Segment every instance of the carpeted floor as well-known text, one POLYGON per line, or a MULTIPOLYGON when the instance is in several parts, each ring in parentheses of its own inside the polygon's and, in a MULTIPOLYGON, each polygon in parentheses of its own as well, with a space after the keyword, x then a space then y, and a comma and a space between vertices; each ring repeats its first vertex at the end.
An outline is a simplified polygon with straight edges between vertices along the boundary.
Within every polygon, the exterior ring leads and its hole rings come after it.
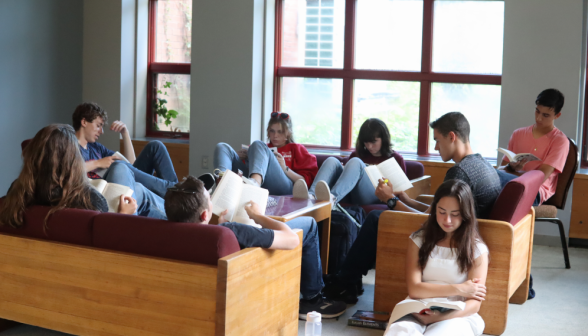
MULTIPOLYGON (((534 278, 534 285, 537 295, 535 299, 528 301, 523 305, 510 305, 507 329, 503 336, 525 335, 544 336, 564 335, 569 336, 588 335, 585 319, 588 317, 588 249, 570 248, 571 270, 565 270, 561 248, 541 246, 534 246, 532 273, 534 278)), ((384 331, 347 326, 347 318, 359 309, 372 310, 373 300, 374 273, 372 270, 364 280, 365 292, 356 305, 350 305, 346 313, 338 320, 323 320, 323 336, 348 336, 352 335, 375 336, 381 336, 384 331)), ((0 333, 0 336, 62 336, 66 334, 26 325, 21 325, 0 333)), ((305 321, 299 321, 299 335, 304 336, 305 321)))

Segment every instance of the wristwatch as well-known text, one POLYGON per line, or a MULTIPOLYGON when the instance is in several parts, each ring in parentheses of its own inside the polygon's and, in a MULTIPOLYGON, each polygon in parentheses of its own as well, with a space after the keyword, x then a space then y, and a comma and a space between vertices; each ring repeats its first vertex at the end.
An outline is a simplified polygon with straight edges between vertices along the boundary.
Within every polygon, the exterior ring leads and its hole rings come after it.
POLYGON ((390 199, 386 202, 386 203, 389 209, 392 210, 394 209, 399 199, 398 197, 394 197, 390 199))

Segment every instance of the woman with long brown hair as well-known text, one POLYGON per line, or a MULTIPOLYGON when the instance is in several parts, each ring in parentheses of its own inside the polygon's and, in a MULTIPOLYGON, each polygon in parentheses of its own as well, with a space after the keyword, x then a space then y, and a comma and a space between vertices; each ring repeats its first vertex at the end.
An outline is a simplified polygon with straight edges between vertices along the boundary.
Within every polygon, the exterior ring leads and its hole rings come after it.
MULTIPOLYGON (((12 185, 4 201, 0 206, 0 224, 18 227, 23 226, 24 214, 26 208, 32 205, 42 205, 52 207, 48 214, 47 218, 56 211, 66 208, 73 208, 103 211, 108 212, 108 206, 104 197, 90 185, 86 176, 85 165, 78 148, 74 130, 70 125, 62 124, 52 124, 41 129, 23 151, 23 167, 19 176, 12 185)), ((118 211, 120 213, 132 214, 136 211, 136 201, 129 197, 122 197, 118 211)))
POLYGON ((479 234, 473 195, 468 185, 460 180, 447 180, 437 190, 431 208, 431 213, 421 229, 411 235, 407 251, 406 270, 409 299, 421 299, 446 298, 451 301, 466 302, 463 310, 428 309, 419 313, 411 314, 389 324, 384 336, 403 335, 467 335, 477 336, 482 334, 485 324, 481 317, 477 314, 486 295, 485 285, 488 268, 488 249, 479 234))

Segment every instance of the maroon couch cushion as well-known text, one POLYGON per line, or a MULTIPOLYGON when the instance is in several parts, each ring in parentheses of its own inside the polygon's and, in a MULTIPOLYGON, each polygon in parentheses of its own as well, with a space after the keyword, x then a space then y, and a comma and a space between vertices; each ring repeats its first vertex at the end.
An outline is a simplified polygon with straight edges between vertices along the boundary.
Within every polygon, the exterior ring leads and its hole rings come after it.
POLYGON ((544 180, 544 174, 540 171, 534 170, 528 172, 513 180, 507 183, 499 195, 494 205, 489 219, 505 221, 515 225, 528 213, 537 195, 539 188, 544 180))
POLYGON ((189 223, 178 223, 136 216, 108 213, 97 216, 94 221, 93 232, 95 247, 119 251, 205 264, 210 265, 218 265, 218 259, 224 257, 240 250, 236 237, 230 229, 215 225, 205 225, 189 223))
POLYGON ((315 155, 317 159, 317 166, 320 168, 326 159, 330 157, 333 157, 337 159, 342 163, 344 164, 349 160, 349 156, 332 155, 322 154, 315 154, 315 155))
POLYGON ((421 162, 409 160, 405 160, 406 172, 406 174, 409 180, 415 179, 424 176, 424 166, 421 162))
POLYGON ((24 225, 18 228, 14 228, 8 225, 0 225, 0 232, 26 237, 48 240, 79 245, 92 246, 92 230, 93 218, 97 216, 100 212, 95 211, 75 209, 69 209, 61 210, 53 214, 49 219, 47 223, 48 228, 45 233, 43 226, 45 218, 51 207, 39 206, 32 206, 25 211, 24 225))

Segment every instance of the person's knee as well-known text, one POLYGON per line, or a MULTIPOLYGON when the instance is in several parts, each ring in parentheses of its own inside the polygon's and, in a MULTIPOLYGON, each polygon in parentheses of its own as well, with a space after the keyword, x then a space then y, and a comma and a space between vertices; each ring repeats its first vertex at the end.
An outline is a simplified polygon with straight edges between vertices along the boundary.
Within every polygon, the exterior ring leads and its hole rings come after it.
POLYGON ((130 171, 130 169, 126 163, 127 162, 119 161, 114 161, 110 166, 108 172, 108 174, 115 174, 126 173, 130 171))
POLYGON ((365 163, 360 159, 355 157, 353 158, 352 158, 346 163, 346 167, 349 168, 362 169, 362 171, 365 167, 365 163))
POLYGON ((152 140, 146 145, 145 149, 151 150, 152 151, 167 150, 165 146, 161 141, 157 140, 152 140))
POLYGON ((324 160, 321 166, 321 169, 323 166, 336 167, 342 167, 342 164, 337 158, 333 157, 329 157, 325 160, 324 160))
POLYGON ((267 145, 263 142, 259 140, 255 140, 250 146, 249 148, 267 148, 267 145))

